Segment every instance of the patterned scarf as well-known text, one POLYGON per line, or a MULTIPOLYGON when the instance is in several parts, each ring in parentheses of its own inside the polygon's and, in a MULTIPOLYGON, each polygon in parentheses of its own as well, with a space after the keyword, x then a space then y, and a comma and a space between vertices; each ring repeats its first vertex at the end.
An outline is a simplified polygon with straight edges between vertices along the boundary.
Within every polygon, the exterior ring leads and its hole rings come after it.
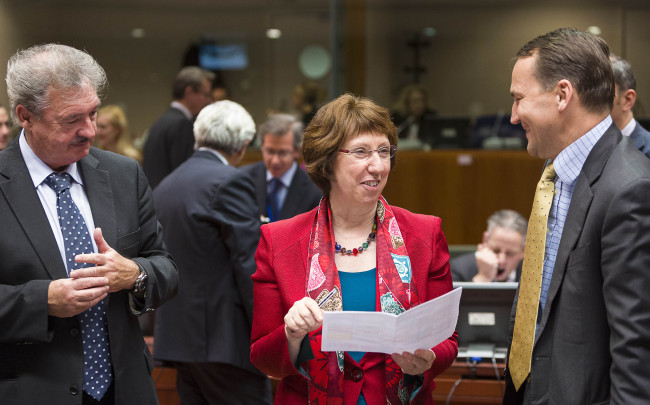
MULTIPOLYGON (((377 214, 376 259, 378 283, 378 308, 383 312, 398 314, 418 304, 419 300, 415 285, 411 283, 412 276, 410 260, 398 225, 393 213, 383 197, 377 201, 377 214)), ((341 287, 335 262, 334 236, 331 219, 331 210, 328 198, 323 198, 317 211, 311 233, 308 257, 310 266, 307 288, 308 295, 319 303, 325 299, 332 290, 334 295, 321 308, 325 311, 342 311, 341 287)), ((308 362, 309 394, 309 403, 321 405, 343 403, 344 352, 321 352, 322 328, 309 333, 310 344, 316 357, 308 362)), ((420 388, 415 383, 408 386, 404 385, 404 375, 399 367, 387 353, 385 361, 385 371, 386 405, 407 404, 420 388)))

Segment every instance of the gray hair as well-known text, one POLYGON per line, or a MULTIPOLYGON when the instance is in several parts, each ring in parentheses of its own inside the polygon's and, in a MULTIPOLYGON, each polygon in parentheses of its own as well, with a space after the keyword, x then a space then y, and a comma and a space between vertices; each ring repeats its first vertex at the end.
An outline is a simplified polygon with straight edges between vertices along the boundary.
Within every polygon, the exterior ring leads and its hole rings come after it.
POLYGON ((249 113, 240 104, 227 100, 223 100, 211 104, 202 109, 195 121, 194 126, 195 148, 206 147, 221 151, 230 156, 235 154, 240 151, 247 141, 250 142, 255 134, 255 124, 249 113))
POLYGON ((17 105, 22 105, 37 116, 41 116, 43 111, 50 106, 49 94, 52 89, 61 90, 82 90, 92 86, 100 99, 107 85, 107 79, 105 71, 92 56, 85 52, 68 46, 57 44, 42 44, 18 51, 10 58, 7 65, 6 83, 12 118, 15 122, 19 122, 15 113, 17 105))
POLYGON ((504 209, 497 211, 490 216, 487 221, 487 235, 489 236, 494 228, 498 226, 507 229, 513 230, 522 235, 522 245, 525 245, 525 241, 527 229, 527 220, 517 212, 513 210, 504 209))
POLYGON ((259 127, 258 133, 262 146, 264 143, 264 139, 265 135, 278 136, 282 136, 291 131, 293 134, 293 144, 294 150, 298 150, 302 147, 303 131, 304 125, 290 114, 284 114, 278 113, 269 115, 268 119, 259 127))
POLYGON ((175 100, 179 100, 183 98, 186 87, 190 86, 193 90, 198 92, 200 90, 204 80, 207 80, 211 84, 215 77, 214 73, 195 66, 189 66, 181 69, 175 79, 172 88, 172 95, 175 100))
POLYGON ((626 60, 617 55, 611 54, 610 59, 612 66, 614 77, 615 82, 621 92, 631 89, 636 91, 636 80, 631 67, 630 63, 626 60))

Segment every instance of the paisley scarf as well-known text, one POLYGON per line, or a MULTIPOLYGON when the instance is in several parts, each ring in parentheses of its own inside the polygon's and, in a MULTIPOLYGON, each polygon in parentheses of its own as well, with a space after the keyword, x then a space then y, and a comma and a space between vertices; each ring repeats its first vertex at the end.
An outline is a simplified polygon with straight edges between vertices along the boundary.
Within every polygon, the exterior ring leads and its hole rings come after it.
MULTIPOLYGON (((376 218, 377 222, 376 253, 378 295, 377 310, 398 314, 420 303, 415 285, 411 283, 412 277, 410 260, 397 222, 389 206, 381 196, 377 203, 376 218)), ((323 311, 342 311, 341 287, 335 262, 334 236, 331 218, 331 210, 328 198, 322 198, 313 225, 310 240, 308 257, 310 266, 307 288, 308 295, 320 304, 333 291, 332 295, 322 307, 323 311)), ((309 341, 315 358, 308 362, 306 371, 309 382, 309 404, 343 404, 344 352, 321 352, 322 328, 309 333, 309 341)), ((385 361, 385 379, 386 405, 408 404, 410 400, 419 390, 419 384, 413 383, 407 386, 404 382, 404 375, 399 367, 387 353, 385 361)))

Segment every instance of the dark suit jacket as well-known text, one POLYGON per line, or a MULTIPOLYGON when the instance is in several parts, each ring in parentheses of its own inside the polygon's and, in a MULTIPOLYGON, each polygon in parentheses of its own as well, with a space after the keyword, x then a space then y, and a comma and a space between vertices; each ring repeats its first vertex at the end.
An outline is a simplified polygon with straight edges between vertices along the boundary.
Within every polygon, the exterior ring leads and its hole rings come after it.
MULTIPOLYGON (((3 405, 46 404, 52 405, 81 404, 83 356, 78 317, 60 318, 46 315, 49 281, 67 277, 65 267, 48 220, 21 154, 18 142, 13 142, 0 156, 0 258, 0 381, 0 401, 3 405)), ((137 162, 119 155, 91 148, 90 154, 78 162, 96 228, 100 227, 108 244, 122 255, 136 261, 148 274, 146 303, 143 310, 157 307, 176 292, 178 276, 175 266, 164 248, 161 228, 154 214, 150 188, 137 162)), ((108 295, 107 318, 115 386, 115 404, 158 404, 152 375, 153 363, 142 336, 137 318, 130 310, 127 292, 123 290, 108 295)))
MULTIPOLYGON (((287 219, 299 214, 306 212, 318 206, 322 195, 319 189, 309 178, 302 168, 298 167, 287 192, 287 195, 281 210, 280 219, 287 219)), ((267 216, 266 198, 267 193, 266 169, 263 161, 241 167, 242 169, 250 175, 255 185, 255 192, 259 214, 267 216)))
POLYGON ((249 355, 253 302, 252 282, 251 277, 255 270, 254 253, 259 241, 260 234, 252 181, 242 170, 224 164, 211 151, 196 151, 194 155, 163 180, 154 192, 156 211, 165 230, 165 241, 178 266, 181 280, 179 294, 156 312, 154 355, 159 360, 186 362, 216 362, 230 364, 240 368, 259 373, 250 363, 249 355))
POLYGON ((650 133, 646 129, 642 127, 640 123, 637 120, 635 128, 631 134, 630 133, 630 138, 633 142, 637 149, 638 149, 648 157, 650 158, 650 133))
MULTIPOLYGON (((577 179, 563 231, 546 303, 541 319, 533 349, 530 381, 525 386, 524 403, 543 404, 649 404, 650 398, 650 294, 650 163, 613 124, 592 149, 577 179)), ((509 374, 504 403, 516 403, 509 374)), ((514 322, 516 301, 510 327, 514 322)))
MULTIPOLYGON (((464 282, 471 282, 474 276, 478 273, 478 269, 474 253, 468 253, 455 258, 450 261, 450 269, 453 281, 464 282)), ((515 271, 516 271, 516 276, 515 281, 519 282, 521 275, 522 264, 520 263, 515 271)))
MULTIPOLYGON (((253 277, 255 284, 255 305, 251 352, 251 358, 255 365, 268 374, 281 378, 275 397, 276 404, 305 404, 307 397, 307 380, 290 361, 284 326, 284 316, 295 302, 306 296, 306 280, 309 274, 308 253, 309 239, 316 209, 285 221, 280 221, 262 226, 262 237, 256 254, 257 270, 253 277)), ((452 290, 452 283, 448 265, 449 253, 439 218, 412 213, 397 207, 392 207, 410 256, 413 277, 421 302, 425 302, 452 290)), ((432 404, 433 379, 451 365, 457 355, 456 333, 432 349, 437 357, 431 368, 424 373, 424 384, 412 403, 423 404, 432 404)), ((386 403, 386 398, 382 397, 385 377, 384 365, 385 356, 380 356, 379 367, 374 367, 378 356, 372 356, 370 361, 362 360, 361 366, 364 371, 363 385, 369 391, 365 396, 369 404, 386 403)), ((344 388, 356 398, 361 388, 360 384, 351 383, 344 388)))
POLYGON ((143 151, 143 168, 152 190, 158 185, 161 180, 192 155, 194 148, 193 121, 187 119, 185 115, 178 109, 172 107, 159 118, 151 127, 143 151))

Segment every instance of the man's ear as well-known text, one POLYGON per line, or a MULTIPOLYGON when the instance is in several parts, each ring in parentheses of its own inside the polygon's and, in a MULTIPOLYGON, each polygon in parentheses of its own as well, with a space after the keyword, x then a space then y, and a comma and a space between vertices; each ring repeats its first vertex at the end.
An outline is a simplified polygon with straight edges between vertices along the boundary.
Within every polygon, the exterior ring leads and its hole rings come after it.
POLYGON ((623 111, 630 111, 634 107, 636 99, 636 94, 635 90, 631 89, 627 89, 623 94, 622 101, 623 111))
POLYGON ((19 103, 16 108, 16 114, 21 127, 28 129, 36 118, 34 114, 27 109, 26 107, 19 103))
POLYGON ((557 102, 558 104, 558 111, 561 112, 565 111, 574 97, 575 95, 575 90, 572 84, 567 79, 563 79, 557 82, 555 89, 557 102))

